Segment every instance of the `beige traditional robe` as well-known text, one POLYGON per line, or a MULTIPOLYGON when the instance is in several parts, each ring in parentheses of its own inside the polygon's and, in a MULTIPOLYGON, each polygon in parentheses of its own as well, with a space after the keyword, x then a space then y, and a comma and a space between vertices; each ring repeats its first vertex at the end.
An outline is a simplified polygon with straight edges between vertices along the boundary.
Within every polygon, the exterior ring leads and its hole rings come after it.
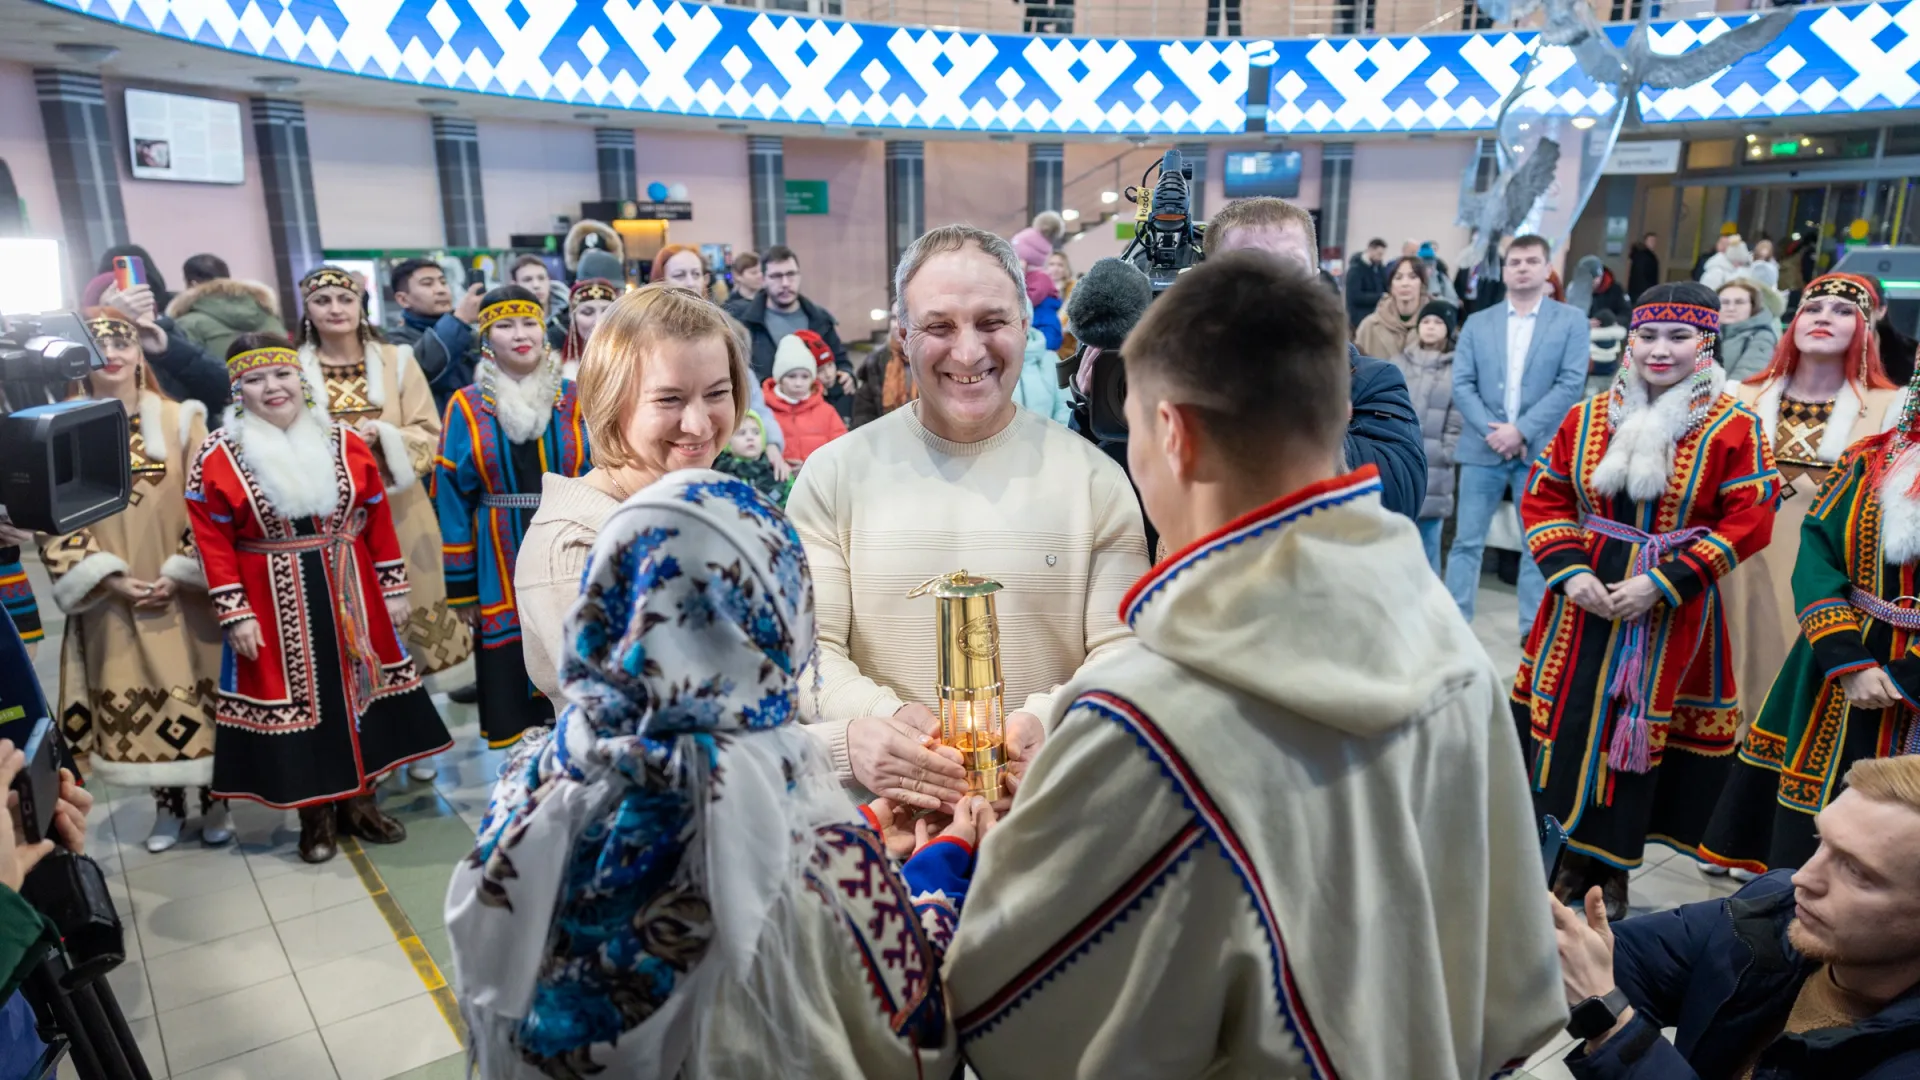
POLYGON ((1780 418, 1785 378, 1777 378, 1764 384, 1732 383, 1726 389, 1758 413, 1786 484, 1771 544, 1738 565, 1720 586, 1734 658, 1735 685, 1739 690, 1743 730, 1757 717, 1768 692, 1802 630, 1792 592, 1792 575, 1801 542, 1801 525, 1828 470, 1821 464, 1834 462, 1853 443, 1882 431, 1897 418, 1890 412, 1900 392, 1892 389, 1866 391, 1864 401, 1853 384, 1844 384, 1833 402, 1833 409, 1809 455, 1803 439, 1784 446, 1780 418))
POLYGON ((372 419, 379 433, 372 445, 390 496, 395 530, 406 559, 413 611, 404 634, 409 652, 423 675, 448 669, 467 657, 472 650, 471 635, 465 621, 449 612, 443 574, 442 538, 434 505, 425 480, 431 476, 443 426, 429 387, 408 346, 367 342, 362 363, 344 366, 324 363, 311 343, 300 348, 301 361, 312 386, 325 386, 327 410, 331 417, 357 427, 362 420, 372 419))
POLYGON ((62 648, 61 725, 71 748, 91 754, 92 776, 129 787, 205 786, 212 781, 222 637, 206 595, 206 583, 193 549, 185 496, 185 479, 207 433, 205 406, 195 401, 176 403, 143 391, 136 415, 130 417, 132 481, 128 507, 120 513, 64 537, 42 537, 41 555, 53 579, 53 602, 69 618, 62 648), (101 584, 116 572, 146 583, 165 577, 176 583, 176 601, 163 610, 138 611, 101 584))

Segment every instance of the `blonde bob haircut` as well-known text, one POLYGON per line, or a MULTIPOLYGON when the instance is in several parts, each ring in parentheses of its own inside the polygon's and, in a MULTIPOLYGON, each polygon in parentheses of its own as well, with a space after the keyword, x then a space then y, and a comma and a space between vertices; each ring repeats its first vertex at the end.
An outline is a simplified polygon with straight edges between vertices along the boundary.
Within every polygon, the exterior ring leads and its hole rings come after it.
POLYGON ((587 344, 578 371, 578 395, 595 465, 616 468, 632 463, 632 451, 624 437, 624 426, 639 401, 646 362, 664 342, 697 342, 719 338, 727 350, 734 411, 732 425, 716 435, 718 444, 725 444, 750 406, 749 369, 746 349, 722 309, 693 293, 659 282, 624 294, 603 314, 587 344))

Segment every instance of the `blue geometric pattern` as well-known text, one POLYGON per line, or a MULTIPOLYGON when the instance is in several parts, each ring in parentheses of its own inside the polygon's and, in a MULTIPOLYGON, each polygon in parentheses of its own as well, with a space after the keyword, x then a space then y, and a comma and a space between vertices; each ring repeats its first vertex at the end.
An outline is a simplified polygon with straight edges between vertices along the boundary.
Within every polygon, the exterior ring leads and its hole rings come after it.
MULTIPOLYGON (((601 5, 565 0, 43 0, 54 5, 141 30, 255 56, 423 86, 675 115, 916 129, 1176 135, 1244 132, 1250 57, 1272 56, 1268 130, 1281 132, 1474 131, 1489 129, 1498 103, 1519 77, 1535 34, 1502 32, 1272 41, 1056 38, 874 25, 662 0, 607 0, 601 5)), ((1771 46, 1693 87, 1642 92, 1642 114, 1651 122, 1898 109, 1920 96, 1920 0, 1805 9, 1771 46)), ((1528 79, 1531 102, 1559 115, 1603 115, 1615 100, 1577 68, 1570 49, 1547 48, 1528 79)), ((1676 54, 1727 31, 1731 22, 1717 17, 1653 25, 1655 51, 1676 54)), ((1607 31, 1623 43, 1629 26, 1607 31)))

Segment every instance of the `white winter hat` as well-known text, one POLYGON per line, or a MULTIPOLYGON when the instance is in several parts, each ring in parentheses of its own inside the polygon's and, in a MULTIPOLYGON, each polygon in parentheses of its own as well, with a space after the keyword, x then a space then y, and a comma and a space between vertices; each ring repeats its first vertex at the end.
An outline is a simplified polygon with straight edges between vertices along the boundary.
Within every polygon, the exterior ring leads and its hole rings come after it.
POLYGON ((777 381, 786 373, 803 370, 811 374, 816 374, 816 360, 810 349, 797 335, 788 334, 778 342, 771 375, 777 381))

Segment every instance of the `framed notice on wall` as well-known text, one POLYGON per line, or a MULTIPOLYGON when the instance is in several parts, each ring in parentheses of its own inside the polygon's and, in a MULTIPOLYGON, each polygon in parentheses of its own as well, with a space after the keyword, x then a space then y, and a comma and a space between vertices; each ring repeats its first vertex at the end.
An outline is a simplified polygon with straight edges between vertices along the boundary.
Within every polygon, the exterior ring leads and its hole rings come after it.
POLYGON ((227 184, 242 184, 246 177, 240 106, 234 102, 134 89, 125 90, 126 123, 132 176, 137 179, 227 184))

